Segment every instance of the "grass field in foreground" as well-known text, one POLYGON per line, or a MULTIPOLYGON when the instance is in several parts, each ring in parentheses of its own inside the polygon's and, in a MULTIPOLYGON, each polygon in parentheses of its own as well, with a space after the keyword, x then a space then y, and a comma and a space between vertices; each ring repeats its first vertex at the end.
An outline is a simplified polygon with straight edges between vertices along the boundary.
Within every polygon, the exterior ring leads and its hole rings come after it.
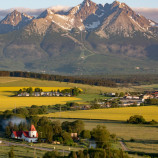
MULTIPOLYGON (((32 158, 36 157, 38 158, 42 158, 42 157, 45 153, 47 151, 36 150, 24 147, 16 146, 14 146, 13 149, 15 156, 15 158, 23 158, 21 157, 26 158, 26 157, 28 158, 32 158)), ((9 146, 4 146, 0 145, 0 158, 8 158, 8 153, 11 149, 13 147, 9 146)))
POLYGON ((117 108, 102 109, 92 110, 85 110, 73 111, 63 112, 51 113, 44 116, 51 117, 69 118, 74 118, 91 119, 98 119, 115 120, 126 121, 130 116, 135 115, 143 115, 144 117, 147 121, 151 121, 153 119, 157 121, 158 121, 158 106, 145 106, 141 107, 135 107, 117 108))
MULTIPOLYGON (((0 111, 2 111, 15 108, 22 107, 28 107, 32 105, 48 105, 63 104, 69 101, 81 100, 79 98, 73 97, 11 97, 13 96, 15 91, 17 91, 21 88, 25 88, 23 87, 0 87, 0 111)), ((65 87, 40 87, 45 91, 51 91, 53 88, 54 90, 61 89, 65 89, 65 87)))

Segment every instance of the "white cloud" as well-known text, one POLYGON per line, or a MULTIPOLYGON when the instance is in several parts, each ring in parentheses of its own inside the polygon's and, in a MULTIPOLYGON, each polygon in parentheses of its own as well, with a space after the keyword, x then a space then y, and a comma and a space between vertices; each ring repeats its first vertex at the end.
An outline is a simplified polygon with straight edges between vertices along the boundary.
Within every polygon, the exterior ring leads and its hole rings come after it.
POLYGON ((156 22, 158 22, 158 8, 133 8, 133 10, 142 15, 149 19, 154 20, 156 22))
MULTIPOLYGON (((25 13, 29 15, 37 17, 39 15, 45 10, 48 8, 33 9, 25 8, 11 8, 6 10, 0 9, 0 19, 2 19, 8 14, 16 9, 18 11, 22 13, 25 13)), ((67 6, 53 6, 49 8, 55 11, 56 12, 63 11, 67 11, 71 8, 67 6)))
POLYGON ((60 11, 66 11, 70 10, 71 7, 65 6, 53 6, 49 8, 57 12, 60 11))
MULTIPOLYGON (((39 15, 46 9, 48 8, 35 9, 23 8, 10 8, 12 9, 8 9, 6 10, 0 9, 0 19, 2 19, 8 14, 14 10, 16 9, 17 10, 20 12, 25 13, 29 15, 37 17, 39 15)), ((157 22, 158 22, 158 8, 133 8, 133 10, 149 19, 153 20, 157 22)), ((60 11, 66 11, 70 9, 70 7, 66 6, 53 6, 49 8, 57 12, 60 11)))

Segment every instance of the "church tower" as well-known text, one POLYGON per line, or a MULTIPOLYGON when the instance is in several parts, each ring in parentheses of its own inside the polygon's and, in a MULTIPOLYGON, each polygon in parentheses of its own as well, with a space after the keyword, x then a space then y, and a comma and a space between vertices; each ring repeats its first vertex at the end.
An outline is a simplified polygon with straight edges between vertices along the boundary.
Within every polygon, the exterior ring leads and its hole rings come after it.
POLYGON ((31 125, 31 127, 29 131, 29 137, 33 138, 37 138, 38 136, 37 132, 34 126, 35 125, 31 125))

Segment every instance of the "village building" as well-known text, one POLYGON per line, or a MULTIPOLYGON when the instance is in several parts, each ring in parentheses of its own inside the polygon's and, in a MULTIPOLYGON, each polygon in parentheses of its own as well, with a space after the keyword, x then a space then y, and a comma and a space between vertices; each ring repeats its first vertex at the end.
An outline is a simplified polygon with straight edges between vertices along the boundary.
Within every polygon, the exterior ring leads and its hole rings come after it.
POLYGON ((31 125, 31 127, 29 131, 13 131, 11 135, 11 138, 23 140, 29 142, 33 142, 33 143, 37 142, 38 138, 38 134, 34 126, 35 125, 31 125))
POLYGON ((145 94, 143 97, 144 100, 149 99, 153 99, 155 97, 153 95, 149 94, 145 94))

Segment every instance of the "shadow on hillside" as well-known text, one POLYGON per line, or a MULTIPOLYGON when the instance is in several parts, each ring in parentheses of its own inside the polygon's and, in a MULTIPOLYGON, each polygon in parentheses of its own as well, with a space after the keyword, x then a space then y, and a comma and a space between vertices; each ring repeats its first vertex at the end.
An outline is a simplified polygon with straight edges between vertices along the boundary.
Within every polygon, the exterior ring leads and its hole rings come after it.
POLYGON ((157 144, 158 146, 158 140, 146 140, 136 139, 132 139, 134 140, 129 141, 131 140, 124 140, 125 144, 127 142, 135 143, 148 144, 157 144))
POLYGON ((0 95, 3 95, 1 96, 11 97, 15 97, 16 95, 15 96, 16 91, 3 91, 4 93, 0 95), (10 93, 9 95, 5 93, 10 93))

